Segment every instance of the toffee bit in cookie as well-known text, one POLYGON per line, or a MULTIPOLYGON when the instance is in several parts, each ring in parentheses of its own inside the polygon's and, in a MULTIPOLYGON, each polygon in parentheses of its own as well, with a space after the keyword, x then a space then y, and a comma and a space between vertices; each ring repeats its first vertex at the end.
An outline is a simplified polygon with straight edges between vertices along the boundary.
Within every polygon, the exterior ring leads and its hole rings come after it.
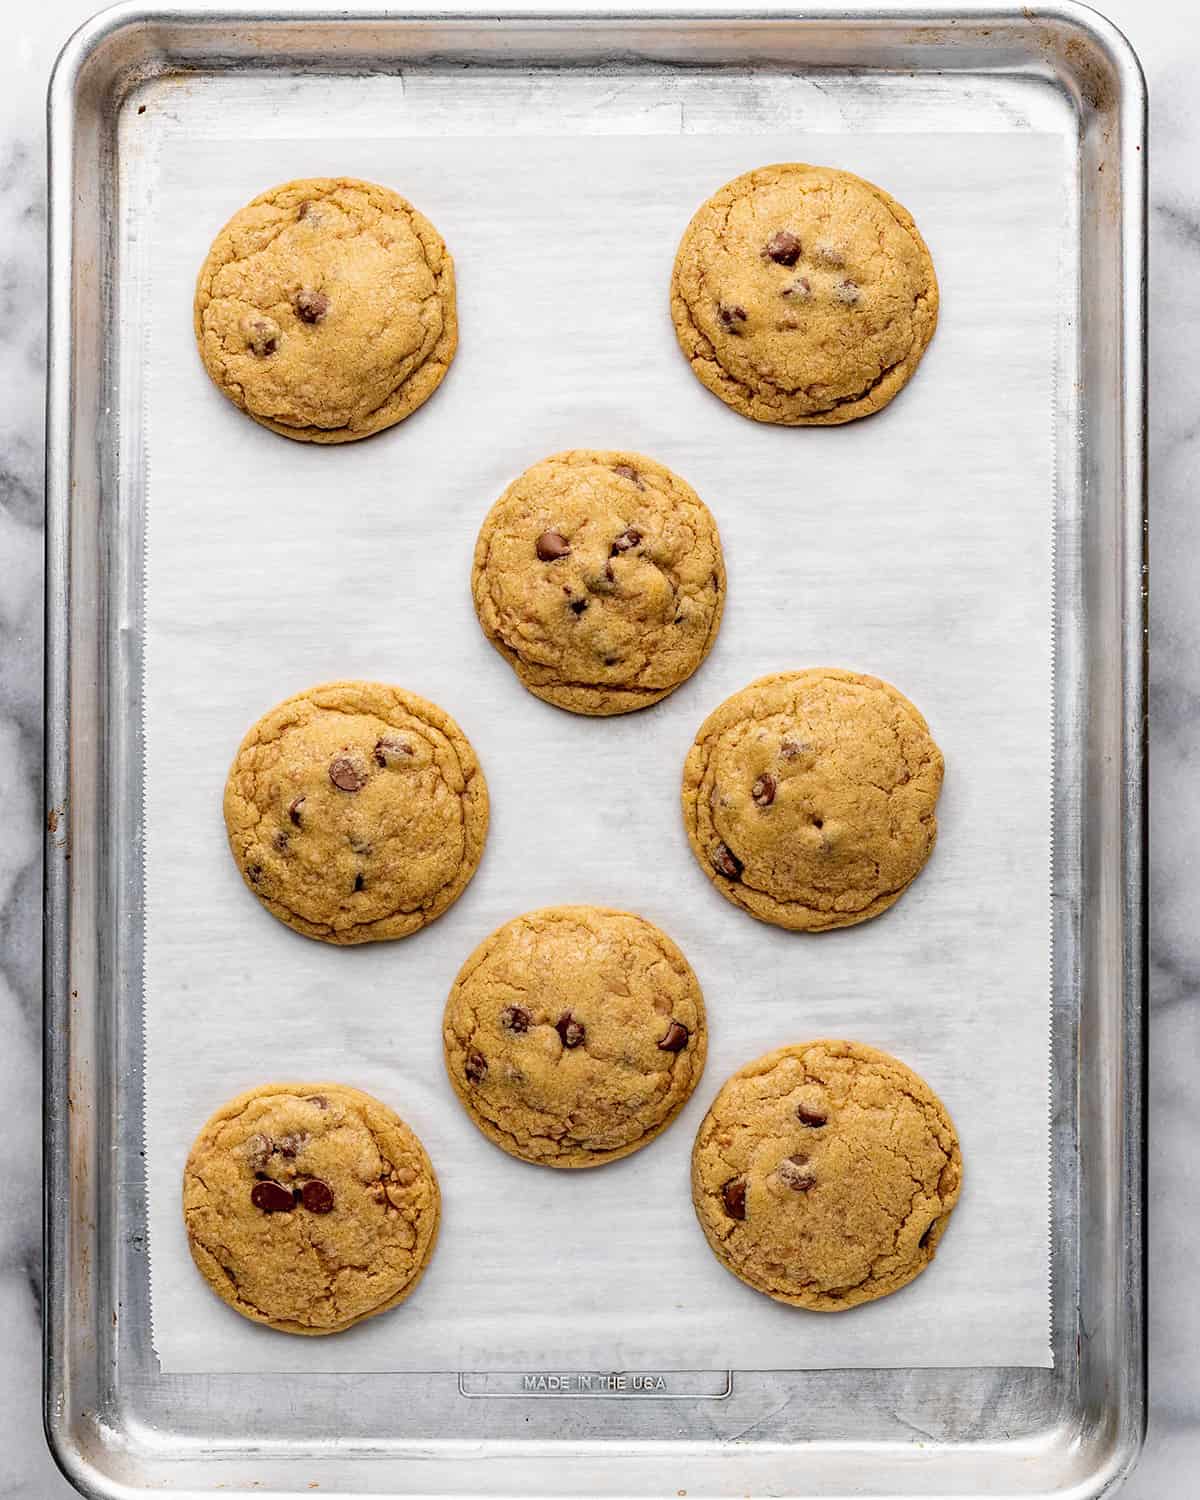
POLYGON ((710 850, 710 861, 717 872, 732 880, 740 879, 743 868, 743 864, 723 841, 717 841, 710 850))
POLYGON ((310 1179, 304 1183, 300 1189, 300 1196, 304 1209, 316 1214, 325 1214, 330 1212, 334 1205, 334 1195, 328 1184, 319 1179, 310 1179))
POLYGON ((565 1012, 556 1023, 555 1027, 565 1048, 572 1049, 577 1047, 584 1042, 586 1034, 586 1027, 572 1016, 571 1012, 565 1012))
POLYGON ((288 808, 288 815, 291 822, 297 827, 301 827, 301 814, 306 799, 302 795, 293 799, 288 808))
POLYGON ((826 1113, 819 1109, 810 1107, 802 1103, 797 1106, 795 1113, 800 1122, 809 1128, 818 1128, 823 1126, 827 1123, 828 1117, 826 1113))
POLYGON ((297 293, 295 300, 296 311, 301 320, 308 324, 316 324, 324 318, 330 306, 328 295, 320 291, 303 289, 297 293))
POLYGON ((516 1034, 523 1034, 527 1032, 533 1019, 528 1011, 520 1006, 508 1006, 501 1013, 500 1020, 505 1029, 516 1034))
POLYGON ((377 741, 373 753, 373 758, 380 767, 387 767, 413 759, 414 753, 412 747, 407 741, 391 736, 384 736, 377 741))
POLYGON ((469 1083, 476 1085, 481 1084, 488 1072, 488 1065, 486 1059, 477 1051, 471 1051, 466 1058, 464 1066, 465 1075, 469 1083))
POLYGON ((569 607, 576 616, 581 615, 588 607, 589 602, 586 599, 570 600, 569 607))
POLYGON ((247 345, 257 357, 267 357, 277 351, 281 329, 273 319, 261 314, 246 314, 241 320, 239 326, 247 345))
POLYGON ((657 1044, 658 1050, 674 1053, 682 1051, 687 1045, 690 1035, 688 1028, 673 1018, 665 1035, 657 1044))
POLYGON ((719 304, 717 310, 719 320, 725 329, 732 334, 740 336, 743 331, 740 325, 746 322, 748 316, 746 310, 739 305, 719 304))
POLYGON ((753 783, 751 795, 753 800, 758 807, 765 808, 769 806, 774 802, 777 784, 774 776, 769 773, 763 773, 753 783))
POLYGON ((638 471, 630 465, 624 464, 618 464, 613 467, 614 473, 634 483, 639 490, 645 490, 645 485, 638 471))
POLYGON ((781 297, 802 301, 812 299, 812 290, 809 278, 801 275, 781 290, 781 297))
POLYGON ((253 1205, 264 1213, 289 1212, 294 1208, 295 1202, 292 1192, 282 1185, 272 1180, 264 1180, 256 1183, 251 1192, 251 1200, 253 1205))
POLYGON ((361 871, 355 874, 353 889, 354 893, 359 893, 363 891, 365 886, 365 877, 361 871))
POLYGON ((746 1184, 744 1178, 735 1178, 724 1184, 722 1191, 722 1199, 726 1214, 729 1218, 740 1221, 744 1221, 746 1217, 746 1184))
POLYGON ((861 299, 860 289, 856 283, 848 278, 836 285, 835 296, 839 302, 848 305, 857 305, 861 299))
POLYGON ((772 235, 763 248, 762 254, 764 258, 788 267, 794 266, 801 255, 802 247, 800 239, 791 231, 781 230, 772 235))
POLYGON ((349 755, 339 755, 334 758, 329 767, 329 777, 334 786, 348 793, 357 793, 366 783, 368 778, 366 773, 349 755))
POLYGON ((569 542, 560 532, 553 530, 547 530, 539 536, 535 545, 536 555, 541 561, 549 562, 561 559, 570 555, 571 549, 569 542))
POLYGON ((642 540, 642 533, 631 525, 613 541, 610 555, 615 557, 639 545, 642 540))
POLYGON ((797 1192, 807 1192, 816 1184, 816 1175, 807 1162, 807 1158, 801 1155, 795 1155, 784 1159, 776 1167, 776 1176, 781 1184, 797 1192))

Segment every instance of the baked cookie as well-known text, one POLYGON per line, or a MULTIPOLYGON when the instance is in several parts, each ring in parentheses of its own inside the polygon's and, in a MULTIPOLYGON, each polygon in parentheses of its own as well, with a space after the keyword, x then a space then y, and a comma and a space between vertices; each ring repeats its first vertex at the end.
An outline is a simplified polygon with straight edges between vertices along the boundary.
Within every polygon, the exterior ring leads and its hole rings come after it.
POLYGON ((877 678, 836 669, 820 668, 762 677, 728 699, 703 722, 685 762, 682 793, 684 821, 692 850, 708 877, 726 899, 759 919, 791 930, 818 931, 857 924, 889 908, 918 875, 932 851, 937 831, 935 811, 943 776, 943 759, 920 712, 893 687, 877 678))
POLYGON ((427 400, 443 379, 458 345, 453 261, 435 227, 399 195, 379 185, 350 178, 320 178, 290 182, 263 192, 234 216, 215 239, 198 277, 194 305, 195 332, 202 360, 215 384, 233 403, 272 431, 299 440, 330 444, 360 439, 403 420, 427 400))
POLYGON ((195 1264, 217 1295, 243 1316, 285 1332, 312 1335, 335 1333, 403 1301, 414 1289, 432 1254, 438 1231, 440 1199, 434 1170, 419 1139, 393 1112, 371 1096, 340 1084, 267 1084, 233 1098, 206 1123, 190 1151, 183 1177, 183 1208, 188 1241, 195 1264))
POLYGON ((955 1129, 943 1105, 920 1077, 890 1055, 856 1042, 823 1040, 778 1048, 738 1071, 723 1086, 698 1131, 692 1158, 693 1202, 702 1227, 716 1258, 749 1286, 778 1300, 819 1311, 838 1311, 890 1294, 914 1279, 931 1262, 959 1195, 963 1165, 955 1129))
POLYGON ((418 696, 379 683, 348 681, 317 686, 286 700, 257 721, 241 743, 227 779, 223 810, 232 854, 248 886, 272 914, 299 933, 331 943, 350 944, 408 936, 437 918, 461 895, 479 865, 488 826, 488 797, 485 779, 469 742, 449 714, 418 696))
POLYGON ((700 207, 684 234, 676 258, 671 288, 671 309, 678 340, 697 377, 733 409, 758 421, 788 425, 840 424, 879 410, 901 390, 919 363, 937 324, 938 288, 930 254, 910 214, 882 189, 847 172, 795 162, 755 169, 731 181, 700 207))
POLYGON ((707 1048, 703 996, 693 971, 676 945, 651 923, 631 913, 586 906, 561 906, 532 911, 507 922, 481 943, 459 972, 447 1002, 443 1024, 445 1059, 451 1082, 474 1124, 501 1149, 528 1162, 566 1168, 593 1166, 635 1152, 662 1131, 683 1107, 702 1073, 707 1048))
POLYGON ((637 453, 572 449, 533 465, 510 485, 486 517, 476 544, 472 583, 476 611, 485 634, 531 693, 563 709, 590 715, 613 715, 644 707, 665 697, 695 672, 715 641, 725 601, 725 570, 716 522, 695 491, 667 468, 637 453))

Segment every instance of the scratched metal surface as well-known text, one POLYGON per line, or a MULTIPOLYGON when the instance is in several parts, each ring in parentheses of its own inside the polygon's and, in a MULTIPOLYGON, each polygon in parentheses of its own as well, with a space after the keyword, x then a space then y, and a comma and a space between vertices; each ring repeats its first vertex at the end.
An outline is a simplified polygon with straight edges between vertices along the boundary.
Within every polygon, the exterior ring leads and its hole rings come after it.
POLYGON ((463 5, 433 16, 388 9, 121 7, 97 19, 68 45, 51 86, 51 357, 48 438, 47 800, 65 814, 46 866, 47 1420, 56 1454, 87 1494, 256 1492, 341 1494, 942 1496, 1102 1494, 1132 1460, 1143 1426, 1142 1089, 1144 846, 1143 774, 1144 100, 1137 63, 1107 23, 1070 3, 1038 12, 978 6, 846 9, 829 4, 744 14, 696 5, 630 13, 480 15, 463 5), (1078 256, 1059 356, 1056 593, 1054 1370, 734 1372, 699 1399, 660 1400, 649 1394, 525 1395, 500 1379, 388 1375, 162 1376, 151 1351, 141 1148, 140 598, 145 465, 139 422, 138 268, 148 204, 138 198, 137 107, 186 87, 193 111, 253 111, 255 132, 289 131, 301 76, 306 109, 319 97, 321 134, 382 131, 398 74, 410 100, 448 71, 471 70, 470 102, 429 128, 466 134, 500 114, 532 132, 569 128, 556 78, 568 73, 579 118, 618 87, 628 129, 644 129, 648 111, 677 110, 681 126, 765 128, 802 97, 809 129, 1057 131, 1076 144, 1062 190, 1076 217, 1078 256))

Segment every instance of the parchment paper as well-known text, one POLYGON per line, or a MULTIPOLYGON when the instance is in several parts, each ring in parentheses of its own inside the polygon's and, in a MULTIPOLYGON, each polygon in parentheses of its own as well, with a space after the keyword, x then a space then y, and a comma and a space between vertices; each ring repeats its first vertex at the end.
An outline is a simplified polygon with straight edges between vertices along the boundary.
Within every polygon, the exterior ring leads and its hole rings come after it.
POLYGON ((152 316, 147 356, 149 545, 146 609, 147 1168, 156 1349, 166 1371, 644 1369, 1049 1364, 1048 1180, 1053 356, 1057 323, 1060 141, 1048 135, 802 135, 297 141, 174 142, 163 158, 145 251, 152 316), (776 1044, 834 1034, 892 1050, 929 1080, 956 1119, 965 1158, 964 1195, 933 1268, 902 1293, 842 1316, 813 1315, 776 1304, 740 1285, 710 1255, 690 1209, 687 1157, 701 1116, 728 1073, 776 1044), (759 163, 809 159, 847 167, 885 185, 913 212, 933 251, 942 289, 942 323, 916 379, 884 414, 840 429, 783 430, 743 421, 702 389, 677 351, 666 305, 674 248, 693 210, 724 180, 759 163), (440 393, 401 427, 359 444, 328 449, 291 443, 253 424, 215 392, 195 355, 190 324, 193 278, 211 238, 234 209, 270 183, 328 171, 394 184, 438 224, 458 262, 462 348, 440 393), (342 676, 391 680, 443 704, 475 742, 493 794, 490 840, 477 879, 447 916, 411 940, 341 951, 291 934, 252 900, 227 853, 221 814, 223 779, 242 733, 268 707, 303 687, 342 676), (629 907, 661 925, 686 951, 706 990, 711 1034, 708 1069, 686 1111, 657 1143, 595 1172, 560 1173, 516 1163, 484 1141, 457 1106, 441 1065, 440 1015, 453 974, 481 937, 521 910, 567 900, 629 907), (926 871, 890 914, 852 930, 808 938, 748 920, 715 894, 687 851, 677 800, 682 763, 696 727, 714 706, 757 675, 814 664, 838 664, 887 677, 924 710, 947 761, 938 847, 926 871), (512 477, 541 456, 569 446, 628 447, 658 457, 693 484, 719 520, 730 574, 726 619, 711 659, 685 687, 656 708, 608 722, 562 714, 527 695, 478 631, 468 587, 472 543, 485 512, 512 477), (425 1140, 445 1192, 441 1242, 421 1288, 403 1308, 329 1340, 298 1340, 250 1325, 214 1299, 189 1261, 179 1207, 180 1173, 193 1134, 222 1100, 261 1081, 346 1080, 391 1103, 425 1140))

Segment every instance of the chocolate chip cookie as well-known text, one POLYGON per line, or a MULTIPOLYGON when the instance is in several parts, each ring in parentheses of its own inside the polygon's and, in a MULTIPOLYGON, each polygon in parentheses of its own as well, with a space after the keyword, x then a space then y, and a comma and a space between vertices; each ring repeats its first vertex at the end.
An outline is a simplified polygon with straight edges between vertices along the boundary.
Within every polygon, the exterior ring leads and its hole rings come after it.
POLYGON ((876 412, 894 398, 914 372, 936 328, 939 292, 930 254, 910 214, 882 189, 845 171, 795 162, 762 167, 732 180, 700 207, 684 234, 675 260, 670 306, 680 346, 698 378, 733 409, 757 421, 788 425, 839 424, 876 412))
POLYGON ((201 357, 214 383, 236 405, 270 430, 300 441, 338 443, 362 438, 403 420, 427 400, 444 378, 457 346, 454 265, 437 230, 409 202, 383 186, 350 178, 321 178, 289 182, 262 193, 234 216, 215 239, 199 275, 194 300, 195 331, 201 357))
POLYGON ((925 865, 937 838, 936 807, 943 777, 943 758, 918 710, 897 689, 876 678, 829 667, 762 677, 731 697, 705 720, 685 761, 682 796, 685 826, 692 849, 706 875, 726 899, 761 920, 792 930, 818 931, 852 925, 878 915, 896 902, 925 865))
POLYGON ((508 922, 481 943, 459 972, 446 1005, 443 1026, 446 1065, 453 1086, 474 1124, 501 1149, 526 1161, 554 1167, 589 1167, 632 1153, 657 1136, 683 1107, 701 1075, 707 1049, 702 989, 677 945, 651 923, 631 913, 586 906, 561 906, 532 911, 508 922))
POLYGON ((561 708, 590 716, 620 714, 658 702, 692 675, 711 649, 719 627, 725 598, 725 570, 718 531, 711 513, 693 490, 667 468, 639 454, 621 451, 572 450, 554 455, 530 468, 511 484, 486 517, 476 544, 472 585, 477 614, 485 634, 531 693, 561 708))
POLYGON ((413 1291, 434 1251, 441 1201, 433 1167, 419 1139, 392 1111, 371 1096, 341 1084, 266 1084, 233 1098, 206 1123, 192 1147, 183 1176, 183 1208, 188 1241, 195 1264, 217 1295, 243 1316, 285 1332, 314 1335, 337 1332, 400 1303, 413 1291))
POLYGON ((780 1301, 819 1311, 838 1311, 890 1294, 917 1277, 931 1262, 961 1190, 962 1160, 956 1133, 944 1106, 919 1076, 888 1054, 855 1042, 822 1040, 778 1048, 738 1071, 725 1083, 699 1129, 692 1157, 693 1203, 708 1242, 722 1264, 750 1286, 780 1301))
POLYGON ((231 851, 247 885, 272 914, 301 934, 337 945, 406 937, 436 919, 460 896, 479 865, 488 825, 488 795, 485 781, 471 745, 452 718, 436 705, 396 687, 350 680, 326 684, 298 694, 271 710, 250 729, 237 752, 225 786, 224 813, 231 851))

